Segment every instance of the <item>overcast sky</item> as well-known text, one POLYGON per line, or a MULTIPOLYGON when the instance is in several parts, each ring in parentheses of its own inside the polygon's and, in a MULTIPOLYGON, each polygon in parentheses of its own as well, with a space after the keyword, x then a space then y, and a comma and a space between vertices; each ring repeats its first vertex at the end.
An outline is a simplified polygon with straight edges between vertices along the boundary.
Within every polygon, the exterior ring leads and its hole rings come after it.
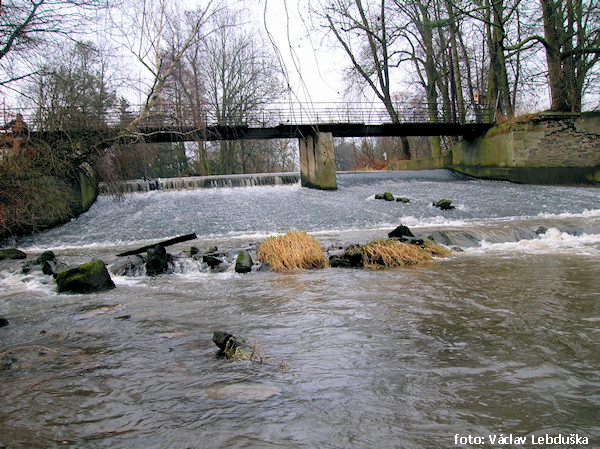
POLYGON ((291 90, 291 97, 296 97, 301 101, 321 102, 326 101, 342 101, 344 87, 343 70, 347 65, 344 55, 325 42, 321 34, 312 30, 306 0, 258 0, 252 7, 253 19, 271 41, 279 57, 285 66, 291 90))

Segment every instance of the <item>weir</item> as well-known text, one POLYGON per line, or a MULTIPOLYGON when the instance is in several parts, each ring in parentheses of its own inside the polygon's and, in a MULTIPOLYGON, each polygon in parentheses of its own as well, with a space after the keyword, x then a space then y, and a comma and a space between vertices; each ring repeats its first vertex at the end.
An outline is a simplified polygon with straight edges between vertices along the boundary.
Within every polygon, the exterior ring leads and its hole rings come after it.
MULTIPOLYGON (((188 190, 197 189, 247 187, 296 184, 300 179, 300 173, 289 172, 291 173, 244 174, 234 175, 221 175, 189 177, 146 179, 138 179, 125 181, 121 183, 123 193, 127 193, 144 192, 156 190, 188 190)), ((102 183, 100 185, 100 194, 110 194, 108 186, 102 183)))

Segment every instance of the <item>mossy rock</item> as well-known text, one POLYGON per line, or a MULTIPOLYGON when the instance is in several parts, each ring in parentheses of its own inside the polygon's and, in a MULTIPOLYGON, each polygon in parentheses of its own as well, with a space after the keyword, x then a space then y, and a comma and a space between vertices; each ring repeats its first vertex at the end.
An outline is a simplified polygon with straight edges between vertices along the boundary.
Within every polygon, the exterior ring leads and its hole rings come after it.
POLYGON ((247 250, 241 250, 236 259, 235 270, 238 273, 247 273, 252 270, 253 262, 251 256, 247 250))
POLYGON ((456 207, 451 204, 452 202, 453 201, 446 199, 442 199, 432 204, 432 205, 441 209, 442 210, 451 210, 455 208, 456 207))
POLYGON ((67 270, 59 273, 56 278, 59 293, 91 293, 115 288, 115 285, 111 278, 105 265, 101 260, 93 260, 76 268, 67 270))
POLYGON ((375 199, 382 200, 390 201, 390 202, 395 200, 395 199, 392 193, 388 192, 386 192, 382 194, 377 194, 375 195, 375 199))
POLYGON ((10 248, 6 249, 0 249, 0 260, 9 259, 24 259, 27 257, 25 253, 15 248, 10 248))

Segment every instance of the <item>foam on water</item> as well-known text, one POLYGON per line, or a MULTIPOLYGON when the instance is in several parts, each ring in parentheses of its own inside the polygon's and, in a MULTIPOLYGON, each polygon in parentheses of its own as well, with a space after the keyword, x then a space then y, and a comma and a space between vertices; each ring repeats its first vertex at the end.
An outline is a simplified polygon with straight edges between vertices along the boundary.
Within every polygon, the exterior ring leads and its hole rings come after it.
POLYGON ((564 254, 568 252, 580 255, 595 256, 600 256, 600 234, 585 234, 578 236, 563 232, 556 228, 550 228, 538 238, 534 239, 526 239, 515 242, 506 242, 498 243, 482 241, 479 247, 466 249, 466 251, 472 254, 492 253, 525 254, 564 254))
POLYGON ((49 295, 52 296, 56 296, 56 285, 51 277, 44 276, 40 273, 24 274, 10 270, 2 270, 0 273, 0 289, 15 294, 28 293, 43 294, 42 297, 49 295))

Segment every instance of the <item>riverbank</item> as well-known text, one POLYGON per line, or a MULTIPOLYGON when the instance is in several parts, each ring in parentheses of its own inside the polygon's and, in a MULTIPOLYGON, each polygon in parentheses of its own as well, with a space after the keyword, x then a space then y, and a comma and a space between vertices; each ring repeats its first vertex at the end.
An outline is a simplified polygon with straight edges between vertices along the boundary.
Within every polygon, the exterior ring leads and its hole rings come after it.
POLYGON ((0 145, 0 235, 0 241, 40 231, 63 224, 88 210, 98 196, 98 183, 92 166, 85 162, 76 163, 60 152, 55 152, 44 145, 34 144, 28 141, 15 141, 14 147, 6 148, 0 145))

